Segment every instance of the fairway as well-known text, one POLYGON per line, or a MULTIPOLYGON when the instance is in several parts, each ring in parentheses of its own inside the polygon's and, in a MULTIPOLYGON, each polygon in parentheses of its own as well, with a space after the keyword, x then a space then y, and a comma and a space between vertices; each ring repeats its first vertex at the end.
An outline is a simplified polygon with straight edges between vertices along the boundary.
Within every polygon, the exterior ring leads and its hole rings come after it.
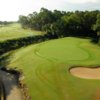
MULTIPOLYGON (((17 69, 22 71, 25 77, 24 81, 28 88, 29 93, 32 98, 32 100, 100 100, 96 97, 99 97, 100 93, 97 92, 100 91, 100 80, 95 80, 83 79, 76 77, 71 74, 70 75, 69 69, 74 66, 86 66, 88 67, 95 66, 93 67, 98 66, 100 65, 100 47, 96 45, 91 43, 89 39, 84 39, 68 37, 69 38, 64 38, 60 39, 52 40, 38 44, 34 45, 32 45, 16 50, 12 52, 9 58, 9 65, 7 61, 8 66, 12 68, 17 67, 17 69)), ((6 61, 4 62, 5 64, 6 62, 6 61)))
POLYGON ((4 41, 5 40, 18 38, 31 36, 35 35, 39 35, 43 33, 39 31, 35 31, 30 29, 25 29, 21 28, 21 25, 17 23, 12 23, 14 24, 10 24, 5 26, 0 26, 0 41, 4 41))

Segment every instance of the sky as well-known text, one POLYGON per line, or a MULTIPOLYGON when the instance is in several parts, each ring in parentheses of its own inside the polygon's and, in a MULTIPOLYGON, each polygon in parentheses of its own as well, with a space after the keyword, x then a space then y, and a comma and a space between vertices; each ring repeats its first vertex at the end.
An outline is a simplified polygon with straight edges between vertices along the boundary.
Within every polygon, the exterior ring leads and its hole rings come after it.
POLYGON ((58 10, 69 11, 82 10, 80 11, 91 10, 100 10, 100 0, 0 0, 0 20, 3 21, 14 21, 18 20, 18 16, 21 15, 28 15, 28 14, 33 12, 35 11, 39 12, 39 10, 43 7, 48 9, 51 10, 57 9, 58 10))

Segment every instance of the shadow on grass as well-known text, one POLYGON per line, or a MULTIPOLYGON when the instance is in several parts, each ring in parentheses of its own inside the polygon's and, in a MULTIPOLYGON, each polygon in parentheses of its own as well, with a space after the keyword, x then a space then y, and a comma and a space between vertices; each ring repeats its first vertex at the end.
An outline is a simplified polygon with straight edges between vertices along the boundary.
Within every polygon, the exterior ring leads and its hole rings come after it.
POLYGON ((97 44, 98 44, 99 40, 99 37, 94 37, 96 38, 92 38, 91 41, 92 43, 97 44))
POLYGON ((0 57, 0 70, 2 68, 6 68, 10 62, 10 57, 11 53, 4 55, 0 57))

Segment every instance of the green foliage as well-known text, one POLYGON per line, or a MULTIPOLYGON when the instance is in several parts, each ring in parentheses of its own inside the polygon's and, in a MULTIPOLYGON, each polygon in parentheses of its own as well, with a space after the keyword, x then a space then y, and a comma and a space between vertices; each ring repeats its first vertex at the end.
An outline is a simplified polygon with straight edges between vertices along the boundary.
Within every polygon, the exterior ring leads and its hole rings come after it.
POLYGON ((24 46, 26 46, 32 44, 41 42, 46 40, 46 36, 44 35, 37 35, 35 36, 24 37, 22 38, 14 39, 1 42, 0 43, 0 55, 1 55, 9 51, 20 48, 24 46))
POLYGON ((94 26, 94 30, 98 31, 97 32, 97 35, 100 35, 100 14, 98 14, 97 17, 96 24, 94 26))
MULTIPOLYGON (((57 10, 51 11, 47 9, 43 8, 42 7, 39 13, 35 12, 32 14, 27 15, 29 16, 25 16, 19 17, 20 23, 21 23, 23 27, 28 28, 30 28, 43 31, 46 33, 49 38, 56 38, 68 36, 73 36, 90 37, 94 37, 95 39, 96 35, 96 31, 97 29, 96 27, 99 25, 95 25, 95 29, 94 31, 94 27, 93 29, 95 23, 96 23, 97 18, 97 14, 100 14, 100 11, 96 10, 97 11, 88 11, 82 12, 84 11, 67 12, 57 10)), ((98 29, 100 29, 99 26, 98 29)), ((98 24, 98 21, 97 22, 98 24)))
POLYGON ((100 44, 100 14, 98 14, 97 17, 96 23, 93 27, 93 28, 97 33, 97 35, 98 39, 97 37, 99 46, 100 44))
POLYGON ((10 22, 4 21, 0 21, 0 27, 12 24, 13 23, 15 22, 8 21, 10 22))
POLYGON ((29 24, 28 18, 26 16, 20 15, 19 17, 19 21, 22 25, 23 28, 27 28, 28 26, 28 22, 29 24))

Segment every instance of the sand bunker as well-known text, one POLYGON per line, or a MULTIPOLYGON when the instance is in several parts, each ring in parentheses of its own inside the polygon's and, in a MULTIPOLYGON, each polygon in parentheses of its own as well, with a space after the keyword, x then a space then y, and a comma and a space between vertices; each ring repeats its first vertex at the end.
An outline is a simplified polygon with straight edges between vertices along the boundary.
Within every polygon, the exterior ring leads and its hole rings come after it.
POLYGON ((77 68, 72 68, 70 69, 70 73, 75 76, 80 78, 91 79, 100 79, 100 68, 99 67, 97 68, 93 68, 79 67, 75 67, 77 68))

